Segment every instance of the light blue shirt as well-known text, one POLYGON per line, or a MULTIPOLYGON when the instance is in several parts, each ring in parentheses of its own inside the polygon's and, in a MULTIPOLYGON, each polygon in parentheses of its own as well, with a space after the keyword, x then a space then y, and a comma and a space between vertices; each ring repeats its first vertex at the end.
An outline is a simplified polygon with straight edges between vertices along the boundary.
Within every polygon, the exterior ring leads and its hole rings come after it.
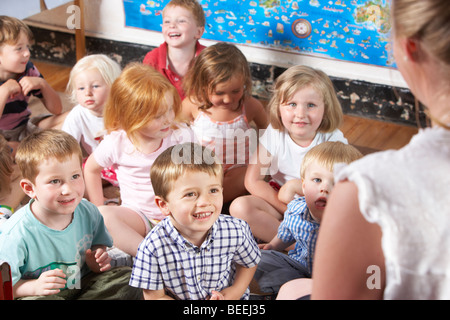
POLYGON ((289 257, 299 262, 307 268, 310 273, 312 272, 312 265, 319 227, 319 223, 313 219, 308 208, 304 197, 300 197, 293 200, 288 204, 286 212, 284 214, 284 218, 278 229, 277 237, 284 242, 288 242, 295 241, 295 248, 288 252, 289 257))
POLYGON ((63 230, 55 230, 48 227, 36 219, 30 209, 30 204, 35 200, 31 200, 27 205, 19 210, 5 223, 0 228, 0 260, 4 260, 10 263, 13 285, 21 279, 37 279, 43 272, 58 268, 62 270, 67 276, 67 288, 80 288, 80 279, 90 270, 85 263, 85 252, 93 246, 98 245, 112 246, 112 239, 104 224, 103 218, 95 205, 83 199, 74 211, 72 222, 63 230))

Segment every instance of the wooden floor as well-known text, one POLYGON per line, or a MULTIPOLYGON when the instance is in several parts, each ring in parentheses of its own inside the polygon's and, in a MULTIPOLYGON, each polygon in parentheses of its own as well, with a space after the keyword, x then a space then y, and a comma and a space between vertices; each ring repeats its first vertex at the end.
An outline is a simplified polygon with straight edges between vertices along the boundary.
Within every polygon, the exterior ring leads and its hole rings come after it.
MULTIPOLYGON (((358 117, 345 115, 343 124, 340 128, 349 142, 366 154, 376 151, 391 149, 398 149, 407 144, 413 135, 417 133, 418 129, 414 127, 358 117)), ((39 61, 33 61, 44 77, 55 90, 62 93, 64 92, 68 81, 71 68, 66 66, 57 65, 39 61)))

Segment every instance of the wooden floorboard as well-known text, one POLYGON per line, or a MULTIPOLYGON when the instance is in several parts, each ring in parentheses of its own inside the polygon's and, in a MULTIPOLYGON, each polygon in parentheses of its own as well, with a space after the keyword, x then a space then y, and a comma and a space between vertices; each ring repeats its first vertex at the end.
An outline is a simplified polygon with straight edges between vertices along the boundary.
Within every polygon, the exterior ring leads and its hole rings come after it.
MULTIPOLYGON (((345 114, 343 123, 340 128, 349 142, 359 148, 365 154, 377 151, 391 149, 399 149, 408 143, 413 135, 417 133, 418 129, 414 127, 382 121, 347 115, 345 114)), ((61 93, 65 92, 70 73, 71 67, 39 61, 33 61, 39 70, 43 75, 49 84, 57 91, 61 93)))

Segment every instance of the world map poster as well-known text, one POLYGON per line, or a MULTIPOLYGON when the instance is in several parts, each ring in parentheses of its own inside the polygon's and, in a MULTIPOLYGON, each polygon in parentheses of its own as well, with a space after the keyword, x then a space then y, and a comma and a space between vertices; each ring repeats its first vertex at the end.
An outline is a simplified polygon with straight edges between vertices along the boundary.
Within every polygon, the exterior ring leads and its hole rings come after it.
MULTIPOLYGON (((395 67, 392 55, 390 36, 391 26, 389 20, 389 0, 254 0, 200 0, 206 16, 204 39, 231 42, 237 44, 341 60, 345 61, 369 64, 384 67, 395 67)), ((170 0, 123 0, 125 15, 125 26, 156 31, 161 31, 162 25, 162 10, 170 0)))

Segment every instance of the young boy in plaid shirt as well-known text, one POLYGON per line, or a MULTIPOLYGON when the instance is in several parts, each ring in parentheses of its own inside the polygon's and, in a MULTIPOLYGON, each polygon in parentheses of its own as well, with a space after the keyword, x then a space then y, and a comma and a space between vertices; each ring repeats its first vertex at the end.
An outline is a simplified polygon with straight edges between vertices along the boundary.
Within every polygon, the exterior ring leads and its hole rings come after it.
POLYGON ((143 288, 145 299, 217 300, 232 299, 249 299, 249 285, 260 259, 260 251, 246 222, 227 215, 220 215, 223 203, 222 186, 223 169, 210 150, 197 144, 187 143, 169 148, 158 157, 151 168, 151 178, 156 196, 155 201, 166 218, 153 228, 138 248, 130 281, 131 286, 143 288))

